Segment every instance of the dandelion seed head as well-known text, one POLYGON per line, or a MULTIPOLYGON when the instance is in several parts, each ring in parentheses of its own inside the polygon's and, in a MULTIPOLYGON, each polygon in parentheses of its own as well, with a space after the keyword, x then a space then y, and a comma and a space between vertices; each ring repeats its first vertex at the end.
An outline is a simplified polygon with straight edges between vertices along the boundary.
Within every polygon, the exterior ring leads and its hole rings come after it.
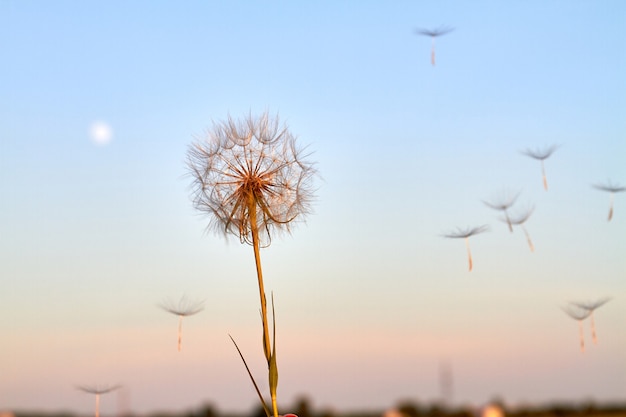
POLYGON ((611 193, 622 192, 626 191, 626 187, 613 183, 610 181, 606 182, 608 183, 602 184, 593 184, 592 187, 602 191, 610 192, 611 193))
POLYGON ((582 309, 585 310, 592 312, 606 303, 611 300, 611 297, 605 297, 594 301, 580 302, 571 302, 570 304, 582 309))
POLYGON ((226 235, 233 234, 239 237, 242 242, 252 244, 251 221, 255 220, 263 247, 270 245, 272 233, 285 231, 290 233, 290 222, 301 219, 310 211, 313 198, 313 181, 317 173, 313 164, 306 161, 306 157, 296 145, 296 139, 286 126, 280 124, 278 117, 270 118, 267 112, 258 117, 249 116, 242 120, 235 120, 229 116, 227 120, 213 125, 204 138, 193 143, 188 150, 187 166, 193 179, 192 187, 192 199, 195 208, 210 217, 209 228, 213 228, 217 233, 226 235))
POLYGON ((500 217, 499 220, 506 223, 508 222, 514 225, 521 225, 525 223, 530 217, 534 211, 534 206, 530 206, 524 210, 515 214, 511 216, 507 219, 507 218, 500 217))
POLYGON ((121 388, 121 385, 108 386, 106 385, 101 386, 97 385, 80 385, 75 388, 81 391, 92 394, 100 395, 101 394, 105 394, 121 388))
POLYGON ((443 237, 450 238, 467 238, 474 235, 485 232, 489 230, 489 225, 482 225, 475 227, 458 228, 455 231, 444 234, 443 237))
POLYGON ((451 32, 454 31, 455 28, 447 26, 440 26, 439 28, 431 29, 417 29, 414 31, 418 34, 426 36, 435 37, 442 36, 451 32))
POLYGON ((567 315, 574 319, 579 321, 585 319, 591 315, 591 311, 570 303, 568 306, 561 308, 567 315))
POLYGON ((516 201, 520 194, 520 193, 511 194, 506 192, 502 192, 496 197, 490 201, 482 201, 485 205, 495 210, 499 210, 504 211, 509 209, 516 201))
POLYGON ((552 145, 547 147, 534 149, 528 149, 521 151, 521 153, 534 159, 540 160, 544 160, 550 157, 559 147, 559 145, 552 145))
POLYGON ((176 302, 170 299, 165 301, 159 305, 162 309, 170 313, 180 316, 190 316, 198 313, 204 309, 204 301, 192 300, 188 299, 185 295, 176 302))

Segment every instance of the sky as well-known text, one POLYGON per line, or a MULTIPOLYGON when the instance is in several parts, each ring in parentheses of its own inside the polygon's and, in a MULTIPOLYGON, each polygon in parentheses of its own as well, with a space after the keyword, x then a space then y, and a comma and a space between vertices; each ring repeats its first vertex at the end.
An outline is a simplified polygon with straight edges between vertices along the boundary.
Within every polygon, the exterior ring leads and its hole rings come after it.
POLYGON ((79 385, 122 385, 119 390, 101 398, 101 413, 181 411, 212 403, 219 411, 251 411, 259 401, 228 334, 237 341, 264 394, 268 392, 261 343, 258 291, 252 247, 205 230, 210 219, 194 210, 190 196, 191 179, 185 163, 190 143, 203 138, 216 121, 269 112, 286 124, 319 170, 313 212, 261 252, 266 288, 275 298, 279 378, 278 401, 283 413, 302 395, 317 409, 343 410, 391 408, 402 399, 424 403, 443 399, 441 369, 451 369, 450 404, 479 406, 497 397, 509 404, 539 404, 551 401, 625 401, 626 389, 626 193, 615 193, 613 220, 607 221, 611 195, 591 186, 609 182, 626 186, 626 3, 621 1, 321 1, 308 3, 280 1, 0 1, 0 344, 0 409, 93 412, 93 398, 75 388, 79 385), (525 226, 536 249, 531 252, 519 225, 510 233, 500 214, 483 203, 519 193, 512 214, 535 207, 525 226), (580 352, 578 324, 560 309, 573 301, 591 301, 611 297, 594 315, 598 341, 593 344, 589 319, 583 321, 586 352, 580 352), (158 308, 159 303, 184 297, 204 302, 204 311, 183 320, 182 352, 176 350, 177 317, 158 308), (465 242, 443 234, 487 224, 489 231, 470 238, 474 269, 469 273, 465 242), (431 39, 415 32, 446 25, 456 30, 436 40, 436 66, 431 64, 431 39), (541 164, 521 152, 559 146, 545 162, 548 190, 543 189, 541 164))

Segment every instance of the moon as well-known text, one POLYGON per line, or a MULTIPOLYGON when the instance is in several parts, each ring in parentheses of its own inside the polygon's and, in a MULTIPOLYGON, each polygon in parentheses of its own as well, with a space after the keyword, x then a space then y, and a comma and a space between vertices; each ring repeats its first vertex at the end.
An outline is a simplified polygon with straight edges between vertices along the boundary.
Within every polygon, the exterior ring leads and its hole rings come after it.
POLYGON ((98 145, 103 146, 109 144, 112 138, 112 130, 109 124, 101 121, 97 121, 92 123, 90 129, 90 135, 92 142, 98 145))

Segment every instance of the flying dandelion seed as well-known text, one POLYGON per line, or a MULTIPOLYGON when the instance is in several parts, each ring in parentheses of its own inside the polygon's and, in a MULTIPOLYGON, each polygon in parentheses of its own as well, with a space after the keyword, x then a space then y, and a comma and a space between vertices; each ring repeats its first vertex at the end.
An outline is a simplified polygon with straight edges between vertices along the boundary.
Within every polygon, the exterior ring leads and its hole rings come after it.
POLYGON ((164 310, 170 313, 178 316, 177 350, 180 352, 182 348, 182 322, 184 317, 190 316, 198 313, 204 309, 204 301, 191 301, 184 296, 176 303, 169 300, 159 305, 164 310))
POLYGON ((83 392, 95 395, 95 417, 99 417, 99 407, 100 397, 102 394, 106 394, 115 390, 121 387, 121 385, 109 386, 102 386, 104 387, 97 386, 86 386, 83 385, 75 387, 83 392))
POLYGON ((442 235, 447 238, 463 238, 465 241, 468 257, 469 267, 469 271, 472 271, 473 267, 472 257, 469 242, 469 237, 489 230, 489 225, 483 225, 477 227, 471 228, 467 228, 463 229, 459 228, 455 231, 442 235))
MULTIPOLYGON (((268 365, 269 388, 274 417, 278 417, 276 394, 278 375, 275 350, 270 338, 267 314, 267 307, 259 248, 269 246, 274 233, 289 232, 291 223, 302 218, 309 212, 313 196, 313 181, 317 173, 312 163, 306 161, 306 157, 296 145, 296 139, 285 126, 280 125, 278 117, 271 119, 266 112, 258 118, 248 117, 243 120, 234 120, 229 116, 227 121, 214 124, 213 129, 207 132, 207 137, 191 145, 188 151, 187 165, 192 178, 192 198, 195 208, 210 217, 209 227, 213 227, 216 232, 225 236, 232 234, 238 236, 241 242, 253 246, 260 299, 263 330, 263 349, 268 365)), ((261 403, 265 404, 261 396, 261 403)))
POLYGON ((583 320, 590 316, 591 311, 579 307, 571 304, 566 307, 561 309, 572 318, 578 321, 579 329, 580 346, 581 352, 585 351, 584 335, 583 330, 583 323, 582 325, 583 320))
POLYGON ((541 163, 542 176, 544 188, 547 192, 548 188, 547 178, 546 174, 544 161, 551 156, 554 152, 559 146, 557 145, 553 145, 543 149, 539 149, 535 150, 527 149, 520 152, 523 154, 532 158, 540 161, 541 163))
POLYGON ((484 204, 491 208, 495 210, 502 211, 504 215, 506 222, 511 233, 513 232, 512 223, 508 211, 511 207, 516 201, 519 196, 519 193, 511 196, 506 193, 502 193, 495 201, 491 202, 483 201, 484 204))
POLYGON ((599 190, 609 192, 610 194, 610 207, 608 217, 608 221, 611 221, 613 214, 614 197, 615 193, 622 192, 626 191, 626 187, 614 184, 613 185, 610 181, 606 184, 599 184, 591 185, 595 188, 599 190))
POLYGON ((525 211, 520 213, 517 217, 512 217, 508 219, 504 218, 499 219, 504 222, 508 222, 512 225, 521 227, 524 233, 531 252, 534 252, 534 245, 528 232, 524 225, 524 224, 529 218, 532 214, 534 210, 534 207, 528 207, 525 211))
POLYGON ((594 317, 594 311, 612 299, 610 297, 606 297, 592 302, 587 302, 583 303, 577 302, 570 303, 580 308, 589 312, 590 321, 591 325, 592 337, 594 344, 597 344, 597 338, 594 317))
POLYGON ((440 36, 442 36, 451 32, 455 29, 451 27, 442 26, 442 27, 435 29, 430 30, 426 29, 417 29, 414 33, 425 36, 429 36, 431 39, 431 63, 434 67, 436 63, 435 50, 435 39, 440 36))

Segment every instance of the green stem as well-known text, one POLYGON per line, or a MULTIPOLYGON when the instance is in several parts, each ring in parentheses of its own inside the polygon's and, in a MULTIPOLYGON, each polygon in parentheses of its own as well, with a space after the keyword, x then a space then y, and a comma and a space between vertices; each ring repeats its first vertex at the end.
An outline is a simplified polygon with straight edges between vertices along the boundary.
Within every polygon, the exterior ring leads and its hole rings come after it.
POLYGON ((274 415, 274 417, 279 417, 278 412, 276 397, 276 393, 274 392, 271 396, 272 407, 274 415))

